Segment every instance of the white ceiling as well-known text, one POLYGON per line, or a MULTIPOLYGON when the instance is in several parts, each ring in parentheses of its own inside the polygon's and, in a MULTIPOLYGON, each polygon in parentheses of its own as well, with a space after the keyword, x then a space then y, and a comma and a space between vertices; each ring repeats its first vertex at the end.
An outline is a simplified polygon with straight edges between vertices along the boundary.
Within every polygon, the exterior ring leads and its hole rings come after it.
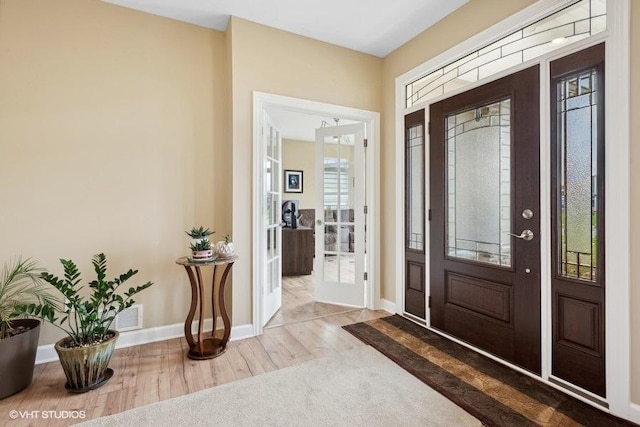
POLYGON ((106 2, 218 30, 225 31, 231 15, 254 22, 380 57, 385 56, 470 0, 202 0, 102 0, 106 2))

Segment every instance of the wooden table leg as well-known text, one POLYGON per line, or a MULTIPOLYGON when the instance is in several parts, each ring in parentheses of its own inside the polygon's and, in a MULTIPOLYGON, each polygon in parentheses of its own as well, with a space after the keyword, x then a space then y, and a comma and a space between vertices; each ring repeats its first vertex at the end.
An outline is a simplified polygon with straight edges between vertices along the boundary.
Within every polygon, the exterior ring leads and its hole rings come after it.
POLYGON ((195 343, 191 329, 197 305, 197 287, 195 278, 191 266, 185 265, 185 269, 188 275, 191 287, 191 303, 189 311, 187 317, 185 321, 184 330, 185 337, 190 348, 190 349, 195 347, 195 343))
POLYGON ((205 354, 203 330, 204 324, 204 286, 203 282, 202 275, 200 268, 196 266, 197 278, 199 295, 198 293, 199 310, 198 331, 197 335, 198 341, 197 341, 199 353, 201 356, 205 354))
POLYGON ((225 289, 228 275, 234 262, 229 262, 226 266, 223 274, 220 280, 219 285, 219 306, 224 326, 224 333, 221 342, 221 346, 225 349, 229 339, 231 330, 231 324, 230 319, 228 313, 226 309, 225 298, 225 289))
POLYGON ((211 339, 215 338, 215 334, 217 327, 217 316, 215 304, 216 288, 216 274, 218 270, 218 266, 214 264, 213 273, 211 287, 212 291, 211 296, 212 320, 212 324, 211 339))

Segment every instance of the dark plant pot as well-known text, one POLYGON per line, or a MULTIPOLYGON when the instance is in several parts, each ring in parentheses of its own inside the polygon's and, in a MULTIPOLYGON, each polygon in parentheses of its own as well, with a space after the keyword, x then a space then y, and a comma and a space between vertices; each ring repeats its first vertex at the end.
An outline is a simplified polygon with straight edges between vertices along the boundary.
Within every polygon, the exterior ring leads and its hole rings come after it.
POLYGON ((67 348, 63 346, 73 341, 68 337, 57 342, 54 347, 57 352, 67 380, 65 387, 69 392, 86 392, 104 385, 113 374, 113 370, 107 369, 119 335, 117 331, 109 330, 114 336, 107 340, 101 343, 85 347, 67 348))
POLYGON ((27 331, 0 341, 0 399, 10 396, 24 389, 31 384, 34 368, 36 356, 41 322, 36 319, 21 319, 12 321, 13 327, 22 326, 31 328, 27 331))

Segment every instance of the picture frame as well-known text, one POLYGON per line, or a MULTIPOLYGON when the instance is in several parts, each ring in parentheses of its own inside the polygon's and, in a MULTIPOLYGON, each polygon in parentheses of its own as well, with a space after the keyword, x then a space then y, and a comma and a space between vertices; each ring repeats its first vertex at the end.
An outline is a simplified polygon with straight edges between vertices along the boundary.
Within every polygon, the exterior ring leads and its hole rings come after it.
POLYGON ((284 170, 284 193, 303 193, 303 171, 299 170, 284 170))

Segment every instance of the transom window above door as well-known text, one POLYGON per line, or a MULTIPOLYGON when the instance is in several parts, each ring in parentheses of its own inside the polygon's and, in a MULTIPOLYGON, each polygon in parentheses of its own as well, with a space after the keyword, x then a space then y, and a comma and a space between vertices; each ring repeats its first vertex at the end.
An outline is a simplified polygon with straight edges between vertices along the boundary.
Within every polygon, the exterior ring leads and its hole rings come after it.
POLYGON ((405 86, 406 108, 437 97, 474 82, 535 58, 562 47, 606 30, 606 18, 607 0, 580 0, 536 22, 514 32, 445 66, 423 76, 405 86))

